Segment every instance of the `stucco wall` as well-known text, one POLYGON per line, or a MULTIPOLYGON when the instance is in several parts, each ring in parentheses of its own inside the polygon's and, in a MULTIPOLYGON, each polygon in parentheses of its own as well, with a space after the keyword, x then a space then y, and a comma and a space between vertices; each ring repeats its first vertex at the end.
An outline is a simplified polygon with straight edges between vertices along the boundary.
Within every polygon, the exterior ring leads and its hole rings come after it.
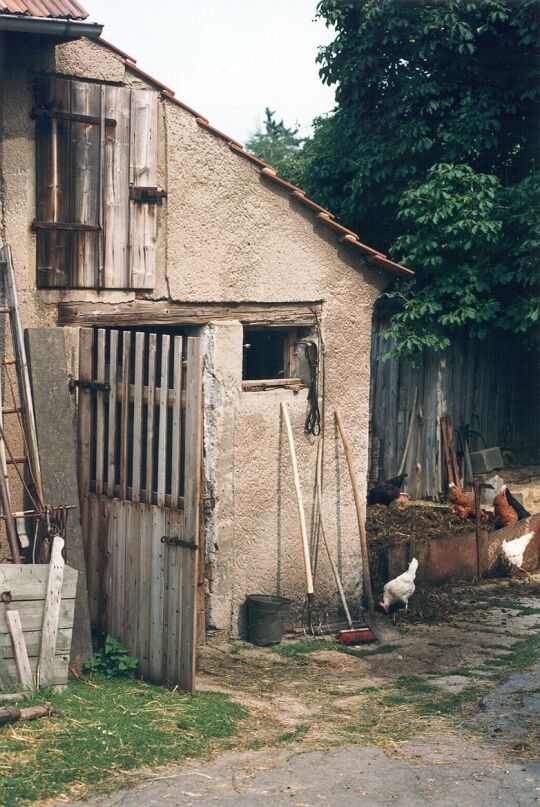
MULTIPOLYGON (((353 498, 342 452, 337 443, 332 412, 338 406, 349 429, 361 490, 365 489, 368 437, 369 360, 372 306, 389 277, 367 266, 288 194, 267 183, 254 165, 234 153, 227 144, 200 128, 191 114, 165 100, 161 101, 159 138, 160 176, 169 196, 159 212, 158 281, 151 297, 187 301, 241 301, 284 302, 323 300, 322 327, 325 354, 326 434, 324 474, 327 530, 354 605, 360 591, 360 558, 353 498)), ((237 323, 212 323, 204 329, 207 356, 205 429, 207 548, 212 592, 208 597, 208 623, 213 628, 235 634, 243 625, 242 603, 247 592, 279 593, 293 598, 298 609, 303 602, 304 580, 298 523, 287 444, 280 416, 280 402, 288 402, 294 429, 309 527, 313 519, 316 441, 303 435, 307 391, 241 392, 242 327, 237 323)), ((140 81, 114 53, 85 40, 11 59, 4 73, 0 152, 2 179, 2 240, 12 245, 19 284, 24 325, 55 325, 57 303, 62 300, 132 300, 134 293, 43 290, 35 289, 35 242, 29 226, 34 216, 34 125, 28 115, 32 105, 32 71, 42 67, 73 76, 131 83, 140 81)), ((333 612, 337 602, 328 564, 321 547, 317 583, 318 598, 333 612)))

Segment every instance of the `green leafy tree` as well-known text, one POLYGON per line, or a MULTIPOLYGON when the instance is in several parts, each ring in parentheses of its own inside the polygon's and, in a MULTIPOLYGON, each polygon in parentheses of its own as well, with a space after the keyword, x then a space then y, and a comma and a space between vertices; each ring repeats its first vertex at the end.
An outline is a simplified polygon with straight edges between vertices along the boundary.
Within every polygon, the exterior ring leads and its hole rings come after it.
POLYGON ((278 170, 281 176, 294 184, 301 184, 304 174, 303 144, 304 140, 298 136, 298 129, 286 127, 283 120, 279 121, 275 120, 275 112, 266 107, 265 112, 265 119, 263 123, 263 127, 258 129, 246 142, 246 149, 278 170))
POLYGON ((315 121, 313 139, 303 145, 303 184, 308 192, 366 240, 407 263, 418 273, 415 281, 400 283, 391 294, 396 305, 391 332, 397 352, 413 354, 425 347, 444 348, 454 329, 465 327, 480 338, 496 327, 530 333, 538 318, 535 285, 538 256, 538 183, 537 166, 538 126, 538 2, 530 0, 320 0, 318 13, 337 29, 334 41, 320 50, 321 77, 336 88, 337 109, 331 115, 315 121))

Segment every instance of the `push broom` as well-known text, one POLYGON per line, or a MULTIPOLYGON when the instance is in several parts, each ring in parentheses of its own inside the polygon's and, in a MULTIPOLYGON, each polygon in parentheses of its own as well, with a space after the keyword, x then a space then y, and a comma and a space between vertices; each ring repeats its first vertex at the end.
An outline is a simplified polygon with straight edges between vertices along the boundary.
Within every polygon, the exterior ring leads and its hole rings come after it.
POLYGON ((317 498, 319 514, 319 527, 323 540, 340 598, 347 623, 348 629, 340 630, 336 638, 338 642, 344 645, 354 645, 376 641, 376 637, 369 627, 366 623, 358 623, 354 627, 346 599, 343 587, 337 567, 332 556, 326 535, 324 520, 322 488, 322 443, 319 441, 317 457, 317 498))
POLYGON ((342 441, 352 487, 357 519, 362 560, 363 582, 364 593, 367 601, 368 611, 365 617, 367 625, 373 633, 376 639, 384 641, 392 641, 399 637, 397 630, 391 626, 387 618, 379 614, 375 613, 373 591, 372 591, 367 540, 358 485, 356 477, 350 445, 340 413, 337 409, 335 415, 336 422, 342 441))

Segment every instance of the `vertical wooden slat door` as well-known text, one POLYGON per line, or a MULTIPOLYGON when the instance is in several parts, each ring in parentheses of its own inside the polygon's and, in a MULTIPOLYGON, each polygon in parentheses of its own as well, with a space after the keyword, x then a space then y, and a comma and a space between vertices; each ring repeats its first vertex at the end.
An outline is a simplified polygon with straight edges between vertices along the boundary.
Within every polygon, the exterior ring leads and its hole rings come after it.
POLYGON ((123 641, 140 660, 141 673, 151 681, 172 683, 189 692, 194 688, 196 637, 196 601, 202 461, 202 345, 200 339, 172 334, 134 332, 111 329, 82 329, 79 400, 79 440, 81 497, 92 623, 103 631, 123 641))

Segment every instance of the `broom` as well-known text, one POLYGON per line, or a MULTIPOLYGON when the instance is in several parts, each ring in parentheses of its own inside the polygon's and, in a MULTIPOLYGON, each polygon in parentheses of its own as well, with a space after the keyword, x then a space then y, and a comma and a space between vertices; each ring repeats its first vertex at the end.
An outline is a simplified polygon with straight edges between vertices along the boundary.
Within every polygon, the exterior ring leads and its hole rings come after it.
POLYGON ((341 438, 349 471, 356 511, 360 542, 362 560, 363 582, 364 593, 367 601, 368 611, 366 618, 367 625, 373 632, 376 638, 383 641, 390 641, 400 638, 397 630, 391 626, 388 620, 380 614, 375 613, 374 606, 374 600, 371 582, 367 541, 358 486, 350 446, 340 413, 337 409, 335 410, 335 419, 341 438))
POLYGON ((322 493, 322 445, 319 440, 317 459, 317 497, 319 513, 319 526, 341 601, 348 627, 348 629, 339 631, 336 638, 338 642, 344 645, 354 645, 376 641, 376 637, 365 622, 359 623, 354 627, 337 567, 333 559, 326 536, 324 521, 322 493))

